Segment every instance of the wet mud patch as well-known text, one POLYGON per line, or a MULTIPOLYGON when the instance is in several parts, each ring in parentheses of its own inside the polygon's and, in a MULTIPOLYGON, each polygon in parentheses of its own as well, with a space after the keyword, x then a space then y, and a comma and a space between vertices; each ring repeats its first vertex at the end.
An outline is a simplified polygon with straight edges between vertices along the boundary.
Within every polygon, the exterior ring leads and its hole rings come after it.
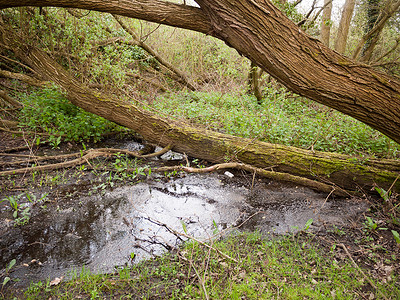
POLYGON ((271 184, 263 185, 258 184, 254 189, 250 191, 246 199, 251 208, 248 212, 258 212, 256 215, 243 225, 243 229, 251 231, 257 230, 265 234, 273 233, 280 234, 291 232, 296 232, 303 229, 308 220, 312 219, 313 221, 311 229, 317 230, 324 229, 331 225, 340 226, 344 226, 356 221, 367 210, 369 205, 366 201, 359 199, 328 198, 324 195, 304 187, 294 186, 287 186, 274 182, 269 183, 271 184))
MULTIPOLYGON (((177 247, 185 238, 172 234, 170 229, 186 233, 199 238, 209 238, 216 232, 221 232, 241 224, 240 230, 282 233, 300 230, 309 219, 313 218, 313 229, 320 230, 329 224, 343 225, 357 218, 368 208, 368 203, 360 200, 326 199, 326 195, 319 194, 306 188, 284 185, 280 183, 259 181, 253 184, 250 178, 237 175, 233 178, 223 174, 192 174, 170 179, 152 174, 151 178, 137 184, 108 189, 90 196, 85 194, 85 189, 74 194, 68 193, 69 197, 59 197, 55 203, 49 204, 46 210, 33 208, 30 221, 27 225, 14 227, 6 217, 1 218, 0 233, 0 253, 2 270, 13 258, 18 262, 10 277, 21 279, 14 283, 14 288, 27 286, 30 281, 44 280, 67 275, 72 268, 79 270, 84 266, 94 272, 113 272, 116 266, 128 265, 177 247)), ((74 191, 79 190, 79 184, 62 188, 74 191)))

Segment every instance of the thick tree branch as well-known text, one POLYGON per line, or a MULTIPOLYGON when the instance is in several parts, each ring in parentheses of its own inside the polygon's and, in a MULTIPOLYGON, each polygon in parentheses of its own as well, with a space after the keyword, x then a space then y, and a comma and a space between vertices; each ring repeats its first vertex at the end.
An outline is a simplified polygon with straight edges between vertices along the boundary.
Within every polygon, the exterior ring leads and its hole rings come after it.
POLYGON ((307 35, 292 22, 285 17, 282 12, 266 0, 238 0, 234 2, 225 0, 197 0, 197 2, 210 19, 215 32, 214 35, 218 37, 250 59, 278 80, 290 90, 349 115, 369 125, 400 143, 400 79, 377 71, 367 65, 359 64, 325 46, 318 40, 307 35))
POLYGON ((39 80, 32 77, 28 75, 20 73, 16 73, 4 70, 0 70, 0 77, 4 77, 12 79, 16 79, 24 82, 30 85, 36 86, 39 87, 43 87, 47 84, 50 82, 48 82, 39 80))
POLYGON ((110 13, 123 16, 140 19, 148 21, 196 31, 208 34, 212 32, 210 22, 200 9, 191 6, 183 5, 157 0, 136 0, 132 1, 126 0, 113 1, 99 0, 72 0, 68 1, 62 0, 18 0, 14 1, 6 0, 0 0, 0 9, 24 6, 35 6, 40 7, 47 6, 84 9, 110 13))

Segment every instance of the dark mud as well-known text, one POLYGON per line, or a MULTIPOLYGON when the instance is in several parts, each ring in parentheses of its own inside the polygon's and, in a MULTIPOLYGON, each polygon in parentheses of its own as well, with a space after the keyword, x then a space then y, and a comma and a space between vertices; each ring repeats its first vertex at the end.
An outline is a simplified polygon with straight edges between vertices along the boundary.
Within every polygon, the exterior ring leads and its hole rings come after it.
MULTIPOLYGON (((178 246, 185 238, 171 232, 171 229, 204 239, 209 238, 216 233, 227 233, 234 230, 260 231, 264 233, 275 233, 279 234, 301 230, 309 219, 313 219, 312 230, 321 230, 332 225, 342 226, 357 220, 368 207, 368 202, 355 199, 337 199, 320 194, 306 188, 258 179, 254 181, 247 175, 236 172, 233 177, 231 173, 210 174, 200 175, 190 174, 169 178, 159 175, 153 175, 134 184, 125 185, 121 184, 115 188, 108 187, 96 193, 90 193, 94 175, 88 172, 82 180, 66 183, 49 192, 49 203, 31 205, 32 214, 28 224, 16 227, 12 216, 12 212, 6 202, 1 203, 0 246, 0 267, 3 273, 6 266, 13 258, 18 262, 10 274, 11 278, 20 280, 12 283, 13 287, 26 287, 29 283, 64 276, 68 277, 72 269, 79 271, 84 266, 94 272, 112 272, 116 266, 129 265, 154 255, 159 255, 178 246)), ((178 154, 169 153, 166 157, 181 159, 178 154)), ((43 192, 40 188, 29 191, 32 194, 39 194, 43 192)))

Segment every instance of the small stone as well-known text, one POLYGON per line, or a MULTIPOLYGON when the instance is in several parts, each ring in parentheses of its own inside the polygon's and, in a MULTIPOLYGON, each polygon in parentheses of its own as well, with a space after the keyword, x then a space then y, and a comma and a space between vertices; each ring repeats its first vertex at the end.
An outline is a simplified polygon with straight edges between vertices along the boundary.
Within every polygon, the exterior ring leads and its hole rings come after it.
POLYGON ((233 174, 228 171, 227 171, 223 174, 225 175, 229 177, 229 178, 233 178, 235 176, 233 174))

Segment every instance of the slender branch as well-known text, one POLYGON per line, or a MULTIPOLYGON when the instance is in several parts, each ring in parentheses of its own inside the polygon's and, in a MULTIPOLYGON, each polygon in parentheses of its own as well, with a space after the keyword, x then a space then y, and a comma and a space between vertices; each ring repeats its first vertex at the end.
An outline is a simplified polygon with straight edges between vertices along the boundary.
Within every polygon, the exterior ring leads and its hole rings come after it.
MULTIPOLYGON (((206 173, 224 169, 235 169, 244 170, 249 172, 258 174, 260 176, 265 177, 270 179, 274 179, 293 183, 298 184, 326 193, 332 193, 339 196, 347 196, 353 193, 336 186, 334 186, 317 181, 306 178, 285 173, 272 171, 268 171, 263 169, 254 167, 246 164, 238 163, 223 163, 221 164, 216 164, 206 168, 197 168, 182 166, 174 166, 160 167, 152 170, 152 172, 156 172, 158 173, 163 172, 182 171, 190 173, 206 173)), ((126 171, 134 171, 129 169, 126 171)))
MULTIPOLYGON (((304 24, 308 21, 311 14, 314 10, 318 8, 319 7, 315 7, 316 1, 314 1, 312 5, 312 7, 309 12, 304 18, 304 19, 297 23, 298 26, 300 26, 304 24)), ((326 7, 332 3, 332 0, 331 0, 323 5, 313 17, 311 21, 308 22, 311 24, 313 24, 321 13, 325 8, 326 7)))
POLYGON ((44 87, 49 82, 39 80, 27 75, 20 73, 16 73, 3 70, 0 70, 0 76, 3 77, 19 80, 34 86, 40 87, 44 87))
POLYGON ((0 58, 7 60, 19 65, 33 73, 37 73, 33 69, 26 65, 20 62, 7 57, 6 56, 0 55, 0 58))
POLYGON ((344 244, 338 244, 338 246, 342 247, 346 253, 353 265, 360 273, 369 283, 375 290, 379 292, 384 299, 388 299, 381 291, 381 290, 377 288, 377 287, 372 281, 362 270, 356 263, 349 252, 347 248, 344 244))
POLYGON ((400 44, 400 38, 397 38, 396 41, 396 43, 392 48, 382 55, 377 59, 376 59, 372 65, 374 66, 375 65, 385 57, 387 56, 394 51, 395 51, 400 44))
POLYGON ((112 15, 115 19, 127 33, 131 35, 137 45, 148 53, 152 56, 164 66, 179 77, 179 78, 189 89, 193 91, 197 89, 192 85, 184 74, 174 66, 157 53, 154 49, 144 42, 140 40, 139 36, 130 28, 123 22, 122 18, 116 15, 112 15))
POLYGON ((362 37, 353 53, 352 59, 357 59, 359 56, 363 46, 370 38, 376 34, 378 34, 378 36, 389 18, 392 17, 395 12, 399 9, 400 5, 400 1, 397 1, 392 7, 388 7, 384 9, 384 12, 382 12, 380 19, 376 24, 367 34, 362 37))

